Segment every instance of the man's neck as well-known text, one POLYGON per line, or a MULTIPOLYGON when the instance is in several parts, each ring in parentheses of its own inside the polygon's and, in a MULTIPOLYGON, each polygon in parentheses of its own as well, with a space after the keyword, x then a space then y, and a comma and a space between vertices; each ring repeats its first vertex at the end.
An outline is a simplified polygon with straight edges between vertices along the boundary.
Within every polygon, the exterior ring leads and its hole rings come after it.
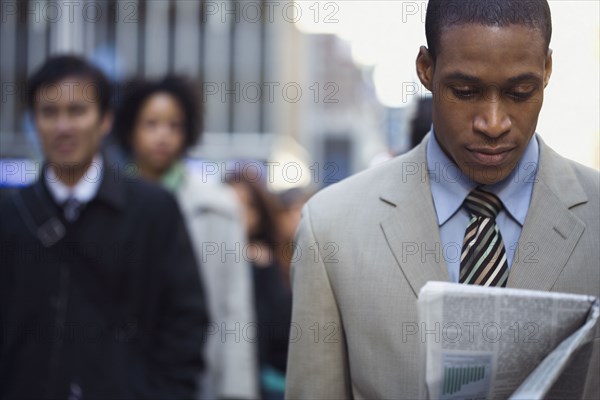
POLYGON ((91 165, 91 161, 81 166, 63 165, 59 165, 53 164, 49 167, 53 169, 53 170, 57 178, 65 185, 69 187, 74 187, 82 178, 90 166, 91 165))
POLYGON ((72 188, 77 185, 86 174, 90 174, 89 179, 95 179, 101 176, 102 172, 102 156, 97 153, 89 161, 78 163, 54 163, 50 162, 48 165, 48 169, 52 171, 54 178, 59 181, 64 185, 70 188, 72 188), (94 171, 93 167, 91 172, 88 172, 92 166, 96 166, 94 171))

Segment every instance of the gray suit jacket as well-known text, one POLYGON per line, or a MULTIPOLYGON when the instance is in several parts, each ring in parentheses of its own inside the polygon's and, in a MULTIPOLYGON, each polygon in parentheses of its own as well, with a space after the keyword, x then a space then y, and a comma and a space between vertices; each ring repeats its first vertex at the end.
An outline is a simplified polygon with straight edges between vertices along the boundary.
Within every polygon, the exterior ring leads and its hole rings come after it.
MULTIPOLYGON (((292 273, 294 299, 288 368, 286 398, 329 399, 363 398, 416 399, 419 394, 419 335, 402 335, 404 330, 418 322, 416 299, 420 289, 428 280, 449 281, 429 184, 425 152, 426 138, 421 145, 404 155, 349 178, 318 193, 304 208, 292 273)), ((508 287, 586 294, 600 296, 600 181, 598 172, 561 157, 540 140, 540 162, 530 205, 508 281, 508 287)), ((599 366, 600 329, 596 329, 591 371, 586 388, 586 398, 599 398, 598 370, 599 366)))
POLYGON ((255 318, 251 269, 245 257, 245 237, 241 212, 235 193, 227 186, 203 182, 200 177, 188 172, 182 185, 176 195, 183 213, 201 271, 207 297, 210 316, 210 322, 204 350, 207 369, 201 384, 202 390, 201 399, 228 398, 253 399, 258 398, 258 381, 255 337, 250 332, 255 323, 255 318))

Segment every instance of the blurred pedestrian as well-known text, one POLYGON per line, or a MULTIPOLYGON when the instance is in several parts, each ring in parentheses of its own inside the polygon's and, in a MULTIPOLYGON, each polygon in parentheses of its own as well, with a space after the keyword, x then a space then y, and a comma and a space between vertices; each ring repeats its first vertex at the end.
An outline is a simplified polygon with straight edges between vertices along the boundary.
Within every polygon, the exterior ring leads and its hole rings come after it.
POLYGON ((73 56, 58 56, 45 62, 29 81, 28 99, 45 157, 43 169, 38 181, 0 203, 0 333, 0 399, 188 399, 194 395, 203 363, 199 343, 205 335, 208 321, 202 286, 193 252, 177 203, 167 191, 122 175, 100 151, 100 143, 111 127, 110 87, 104 75, 88 62, 73 56))
POLYGON ((245 209, 246 231, 248 242, 246 257, 250 260, 254 283, 254 292, 258 325, 258 344, 260 368, 260 386, 263 399, 283 399, 285 388, 285 376, 291 317, 291 294, 285 281, 282 264, 285 262, 283 242, 277 221, 276 213, 278 208, 276 198, 258 181, 240 174, 229 178, 227 182, 234 188, 245 209))
POLYGON ((184 155, 197 141, 201 130, 200 111, 193 89, 194 85, 180 77, 170 76, 158 81, 140 81, 127 84, 122 103, 118 111, 114 130, 119 140, 138 168, 139 177, 156 182, 175 194, 184 214, 184 218, 201 268, 200 272, 204 279, 212 321, 205 351, 208 368, 203 378, 203 390, 200 398, 212 399, 221 398, 252 399, 258 396, 256 365, 256 350, 251 338, 245 336, 254 312, 250 271, 242 253, 244 246, 244 230, 239 203, 232 189, 222 184, 208 183, 205 177, 191 171, 184 163, 184 155))
POLYGON ((305 188, 295 187, 282 192, 277 195, 278 199, 279 207, 277 215, 277 219, 282 239, 282 250, 281 248, 283 275, 285 284, 291 291, 290 278, 290 268, 293 255, 294 257, 295 241, 295 234, 301 219, 301 210, 310 197, 311 193, 305 188))
POLYGON ((431 129, 432 121, 432 106, 433 104, 432 97, 423 97, 418 100, 415 112, 410 123, 410 150, 420 144, 423 139, 431 129))

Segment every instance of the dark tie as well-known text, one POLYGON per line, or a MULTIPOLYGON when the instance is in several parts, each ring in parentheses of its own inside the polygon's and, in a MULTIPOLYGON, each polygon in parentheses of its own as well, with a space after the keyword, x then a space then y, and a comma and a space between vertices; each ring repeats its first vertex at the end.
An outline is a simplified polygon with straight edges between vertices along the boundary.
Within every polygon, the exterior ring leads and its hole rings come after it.
POLYGON ((502 207, 501 201, 492 193, 476 188, 465 199, 464 205, 471 215, 471 219, 465 233, 461 257, 459 282, 462 283, 479 285, 505 287, 508 277, 508 267, 505 248, 501 235, 495 220, 502 207))
POLYGON ((65 219, 69 222, 75 222, 79 217, 83 204, 74 197, 69 197, 63 204, 62 206, 65 219))

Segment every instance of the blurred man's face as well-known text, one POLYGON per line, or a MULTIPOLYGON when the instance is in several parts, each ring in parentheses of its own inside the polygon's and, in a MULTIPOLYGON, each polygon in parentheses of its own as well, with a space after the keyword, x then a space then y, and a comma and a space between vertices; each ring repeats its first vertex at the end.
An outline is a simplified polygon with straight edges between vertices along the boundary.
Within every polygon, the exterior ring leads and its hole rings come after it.
POLYGON ((543 91, 548 82, 551 71, 551 53, 547 52, 543 37, 539 30, 520 25, 513 25, 506 27, 490 27, 477 24, 467 24, 443 29, 435 66, 426 49, 422 47, 417 60, 417 68, 421 81, 433 94, 433 124, 437 139, 445 152, 465 174, 477 183, 491 184, 506 178, 517 164, 535 131, 543 100, 543 91))
POLYGON ((167 93, 157 93, 148 98, 141 107, 135 124, 132 143, 137 163, 144 169, 150 170, 158 174, 162 174, 169 168, 171 164, 179 158, 184 147, 185 137, 185 125, 184 112, 175 98, 167 93))
POLYGON ((77 170, 88 168, 94 156, 99 150, 102 139, 110 129, 111 117, 108 113, 101 115, 96 88, 89 82, 76 78, 67 78, 58 82, 39 88, 36 94, 36 101, 34 109, 34 117, 37 130, 42 146, 47 161, 56 168, 65 168, 77 170))

